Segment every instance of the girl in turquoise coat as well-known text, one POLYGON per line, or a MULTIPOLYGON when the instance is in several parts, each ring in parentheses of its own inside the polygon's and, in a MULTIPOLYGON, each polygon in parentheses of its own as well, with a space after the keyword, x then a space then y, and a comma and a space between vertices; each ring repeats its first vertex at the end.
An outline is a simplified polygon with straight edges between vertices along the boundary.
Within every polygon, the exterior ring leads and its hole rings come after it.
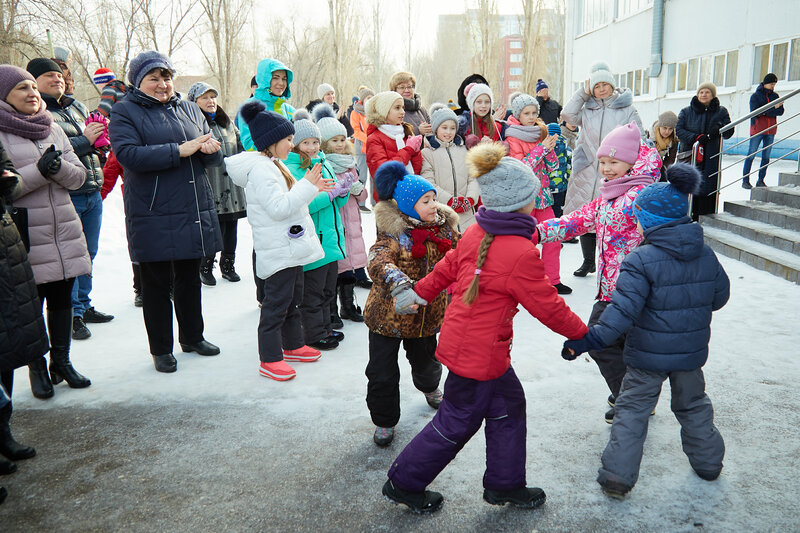
MULTIPOLYGON (((287 102, 291 95, 290 87, 293 80, 293 72, 278 60, 268 58, 260 61, 257 68, 257 72, 255 77, 258 87, 249 101, 256 100, 263 102, 267 110, 274 111, 291 121, 296 109, 287 102)), ((236 122, 240 129, 241 141, 245 150, 252 151, 256 149, 251 137, 249 127, 241 117, 237 117, 236 122)))
MULTIPOLYGON (((346 258, 345 247, 344 227, 338 210, 347 202, 352 181, 344 180, 336 183, 332 191, 319 194, 309 205, 309 211, 325 254, 323 258, 304 267, 304 291, 302 303, 300 307, 306 344, 320 350, 335 349, 344 337, 343 333, 334 330, 331 326, 331 304, 334 300, 335 296, 338 267, 337 261, 346 258)), ((294 147, 286 161, 286 166, 297 180, 303 179, 307 169, 318 163, 321 165, 323 178, 336 181, 336 175, 324 153, 319 150, 321 137, 318 127, 310 120, 302 118, 295 121, 294 147)))

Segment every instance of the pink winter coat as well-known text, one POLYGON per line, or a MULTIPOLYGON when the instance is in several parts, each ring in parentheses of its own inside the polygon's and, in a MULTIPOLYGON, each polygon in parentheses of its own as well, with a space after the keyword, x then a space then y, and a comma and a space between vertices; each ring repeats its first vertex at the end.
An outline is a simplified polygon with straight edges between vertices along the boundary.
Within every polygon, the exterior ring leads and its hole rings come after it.
POLYGON ((0 132, 0 139, 16 169, 22 177, 21 187, 14 199, 14 206, 27 208, 28 214, 28 229, 31 247, 28 255, 37 285, 77 277, 91 272, 91 263, 81 223, 70 198, 69 190, 78 190, 85 182, 86 170, 75 154, 67 137, 61 128, 54 124, 48 137, 42 140, 32 140, 6 132, 0 132), (62 165, 58 173, 48 179, 39 172, 36 164, 42 154, 50 145, 55 145, 56 149, 62 151, 62 165))
MULTIPOLYGON (((633 205, 636 195, 648 185, 639 184, 633 186, 624 193, 608 202, 601 195, 569 214, 542 222, 537 226, 540 236, 540 242, 564 241, 589 232, 596 232, 599 260, 597 269, 598 279, 598 293, 596 298, 602 301, 611 301, 611 294, 615 289, 621 263, 630 252, 639 245, 643 237, 637 230, 637 220, 633 214, 633 205)), ((642 143, 637 161, 627 175, 616 179, 622 180, 646 176, 650 182, 656 182, 660 177, 661 159, 656 149, 648 147, 642 143)))
MULTIPOLYGON (((347 202, 340 208, 339 212, 344 228, 346 257, 338 262, 338 273, 344 272, 366 267, 367 263, 367 254, 362 232, 359 204, 367 199, 368 193, 365 187, 357 196, 351 195, 347 202)), ((342 173, 336 174, 337 182, 346 179, 358 179, 347 175, 355 173, 354 168, 342 173)))
MULTIPOLYGON (((550 189, 549 174, 559 168, 559 161, 554 151, 545 152, 544 146, 539 142, 527 142, 512 136, 510 127, 506 132, 506 141, 509 146, 509 155, 521 161, 531 168, 541 185, 539 193, 536 199, 535 209, 544 209, 553 205, 553 198, 550 189)), ((508 120, 509 125, 522 126, 513 114, 508 120)))

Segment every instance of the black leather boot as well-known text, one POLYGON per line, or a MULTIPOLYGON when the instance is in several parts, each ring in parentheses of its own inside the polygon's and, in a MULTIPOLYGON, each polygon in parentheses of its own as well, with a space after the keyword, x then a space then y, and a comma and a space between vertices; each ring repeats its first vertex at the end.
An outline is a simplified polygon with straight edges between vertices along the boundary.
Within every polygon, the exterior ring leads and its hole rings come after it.
POLYGON ((211 286, 216 286, 216 280, 213 274, 213 268, 215 261, 214 257, 207 257, 201 259, 200 268, 199 273, 201 281, 204 285, 211 286))
POLYGON ((337 287, 339 295, 341 307, 340 308, 340 315, 342 319, 346 319, 355 322, 364 322, 365 320, 360 307, 356 305, 354 292, 355 282, 343 282, 337 287))
MULTIPOLYGON (((336 295, 334 297, 331 301, 330 306, 331 328, 335 330, 345 327, 339 314, 336 295)), ((337 292, 338 290, 338 282, 337 280, 337 292)))
POLYGON ((50 336, 51 344, 49 368, 53 384, 58 384, 62 381, 66 381, 70 388, 85 388, 91 386, 91 381, 76 371, 72 366, 69 355, 70 351, 70 343, 72 328, 72 309, 47 310, 48 329, 50 336))
POLYGON ((588 234, 581 235, 579 239, 584 260, 582 264, 572 275, 579 277, 585 277, 587 274, 596 272, 595 260, 596 234, 592 233, 586 233, 588 234))
POLYGON ((15 441, 11 432, 10 425, 10 419, 12 411, 12 406, 10 402, 0 410, 0 453, 7 458, 15 461, 22 460, 34 457, 37 454, 34 448, 22 445, 15 441))
POLYGON ((53 387, 47 367, 47 362, 45 358, 41 357, 28 365, 29 369, 29 376, 32 394, 37 398, 42 399, 47 399, 53 397, 54 393, 53 387))
POLYGON ((237 282, 241 280, 240 276, 236 273, 234 265, 235 263, 235 255, 231 254, 221 253, 220 266, 221 273, 223 278, 231 282, 237 282))

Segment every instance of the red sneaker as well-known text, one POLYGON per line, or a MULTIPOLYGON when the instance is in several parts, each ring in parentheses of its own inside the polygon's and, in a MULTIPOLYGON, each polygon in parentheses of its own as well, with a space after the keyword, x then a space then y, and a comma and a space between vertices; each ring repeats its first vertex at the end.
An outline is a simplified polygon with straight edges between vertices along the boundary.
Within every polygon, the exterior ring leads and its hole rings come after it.
POLYGON ((302 362, 313 362, 318 360, 321 356, 321 352, 313 348, 304 345, 297 349, 291 350, 284 350, 283 352, 285 361, 302 362))
POLYGON ((261 362, 259 371, 260 375, 266 377, 279 381, 287 381, 295 377, 296 373, 285 361, 281 360, 281 361, 267 363, 261 362))

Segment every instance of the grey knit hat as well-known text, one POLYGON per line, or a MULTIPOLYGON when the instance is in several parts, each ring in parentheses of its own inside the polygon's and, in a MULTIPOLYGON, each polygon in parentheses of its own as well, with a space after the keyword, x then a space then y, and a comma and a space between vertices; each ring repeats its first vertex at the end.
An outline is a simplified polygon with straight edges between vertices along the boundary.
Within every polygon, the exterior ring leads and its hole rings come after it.
POLYGON ((321 136, 320 131, 316 124, 312 121, 304 118, 294 121, 294 129, 295 131, 293 141, 292 141, 295 146, 299 145, 304 140, 310 138, 315 138, 321 141, 321 136))
POLYGON ((458 126, 458 120, 456 114, 447 105, 439 103, 434 103, 429 107, 429 112, 433 134, 436 135, 436 132, 441 124, 449 120, 455 121, 456 126, 458 126))
POLYGON ((675 128, 678 120, 677 116, 674 112, 670 111, 665 111, 658 116, 657 127, 662 127, 675 128))
POLYGON ((313 107, 312 114, 314 120, 319 130, 321 141, 324 142, 336 136, 341 135, 347 137, 347 132, 344 125, 336 119, 336 114, 333 108, 328 103, 320 103, 313 107))
POLYGON ((146 51, 140 53, 130 60, 128 67, 128 80, 134 87, 138 88, 147 73, 155 69, 160 68, 166 69, 175 74, 175 70, 172 65, 168 57, 157 51, 146 51))
POLYGON ((511 95, 509 102, 509 106, 511 107, 514 117, 518 119, 523 109, 528 106, 535 106, 538 114, 539 112, 539 105, 537 99, 531 95, 519 92, 511 95))
POLYGON ((327 93, 331 92, 335 92, 335 90, 333 86, 327 83, 321 83, 317 88, 317 94, 320 99, 322 99, 327 93))
POLYGON ((607 63, 601 61, 592 65, 589 76, 590 84, 590 91, 593 96, 595 86, 599 83, 604 82, 609 84, 615 89, 617 84, 613 74, 612 73, 610 68, 607 63))
POLYGON ((539 193, 541 186, 539 179, 535 176, 530 168, 519 160, 506 155, 506 147, 501 143, 496 142, 477 145, 467 153, 467 165, 472 177, 476 178, 480 189, 481 200, 486 208, 501 212, 513 212, 533 202, 539 193))
POLYGON ((219 96, 218 90, 209 84, 201 81, 193 84, 189 89, 187 94, 187 98, 189 101, 196 102, 198 98, 205 94, 206 92, 213 91, 215 94, 215 96, 219 96))

